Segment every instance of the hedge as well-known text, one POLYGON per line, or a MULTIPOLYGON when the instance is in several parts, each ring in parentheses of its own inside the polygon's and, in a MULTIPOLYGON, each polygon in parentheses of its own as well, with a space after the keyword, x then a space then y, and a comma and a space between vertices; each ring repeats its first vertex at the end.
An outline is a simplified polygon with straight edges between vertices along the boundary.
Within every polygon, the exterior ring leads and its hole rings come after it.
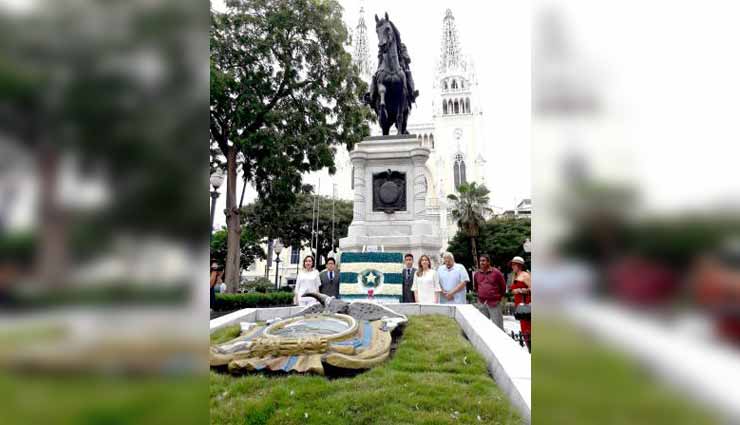
POLYGON ((271 307, 280 306, 293 305, 293 292, 274 292, 272 293, 256 293, 234 294, 216 294, 216 302, 214 309, 218 311, 231 311, 246 308, 271 307))
POLYGON ((56 288, 51 289, 23 288, 7 293, 7 304, 15 308, 26 309, 75 306, 142 305, 180 305, 188 302, 191 296, 190 287, 184 284, 172 284, 159 286, 155 284, 147 286, 138 283, 126 282, 120 282, 113 284, 101 282, 101 286, 56 288))

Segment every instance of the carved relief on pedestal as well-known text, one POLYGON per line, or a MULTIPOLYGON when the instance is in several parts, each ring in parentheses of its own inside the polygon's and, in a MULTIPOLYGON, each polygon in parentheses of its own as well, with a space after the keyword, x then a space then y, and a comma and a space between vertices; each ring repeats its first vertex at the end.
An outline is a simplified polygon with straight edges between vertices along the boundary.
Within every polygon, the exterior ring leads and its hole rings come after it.
POLYGON ((365 221, 365 159, 353 159, 354 171, 353 175, 354 183, 353 220, 365 221))
POLYGON ((428 183, 425 174, 424 164, 426 161, 427 157, 421 156, 417 156, 413 158, 414 166, 414 179, 413 177, 414 196, 413 200, 414 204, 414 212, 418 215, 426 215, 426 195, 428 188, 428 183))
POLYGON ((406 211, 406 177, 405 173, 389 170, 373 174, 373 211, 382 211, 390 214, 396 211, 406 211))

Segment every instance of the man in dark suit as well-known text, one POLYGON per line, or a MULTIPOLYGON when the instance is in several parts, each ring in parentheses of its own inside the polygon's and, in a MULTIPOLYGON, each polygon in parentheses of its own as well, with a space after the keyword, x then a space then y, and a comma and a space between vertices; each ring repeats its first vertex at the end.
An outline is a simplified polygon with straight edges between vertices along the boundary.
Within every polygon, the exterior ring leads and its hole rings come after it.
POLYGON ((320 293, 337 298, 339 297, 339 289, 340 279, 339 272, 336 268, 336 263, 334 258, 329 258, 326 264, 326 268, 320 275, 320 280, 321 284, 319 289, 320 293))
POLYGON ((404 256, 404 268, 402 273, 403 277, 402 302, 407 303, 411 303, 415 302, 413 292, 411 289, 413 283, 414 275, 417 269, 413 267, 413 262, 414 258, 412 254, 409 253, 404 256))

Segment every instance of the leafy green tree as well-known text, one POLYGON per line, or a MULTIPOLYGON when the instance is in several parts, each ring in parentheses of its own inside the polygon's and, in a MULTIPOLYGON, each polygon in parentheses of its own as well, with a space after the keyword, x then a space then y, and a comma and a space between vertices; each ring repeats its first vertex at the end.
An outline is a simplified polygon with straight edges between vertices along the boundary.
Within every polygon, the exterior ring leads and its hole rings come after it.
POLYGON ((302 192, 296 195, 296 200, 289 208, 276 208, 268 203, 259 200, 243 208, 244 226, 250 228, 261 238, 270 240, 280 239, 285 246, 305 247, 310 245, 312 233, 313 205, 318 201, 318 229, 315 236, 318 242, 315 254, 317 259, 326 258, 331 251, 338 246, 339 239, 346 236, 353 217, 353 209, 352 202, 343 200, 334 200, 332 219, 332 199, 325 196, 316 196, 306 192, 302 192), (332 242, 332 229, 334 238, 332 242))
MULTIPOLYGON (((492 256, 492 264, 504 271, 508 269, 508 261, 513 257, 518 255, 524 257, 523 244, 526 239, 531 237, 531 219, 499 218, 492 218, 483 223, 480 227, 477 239, 477 246, 480 253, 486 253, 492 256)), ((472 267, 475 263, 469 247, 469 236, 461 229, 451 240, 448 246, 448 250, 453 253, 458 262, 472 267)))
POLYGON ((217 145, 226 160, 227 177, 225 214, 228 232, 228 244, 226 282, 233 290, 238 282, 240 212, 236 200, 238 153, 243 154, 242 171, 245 179, 255 187, 261 199, 278 209, 290 206, 300 185, 303 173, 328 167, 330 174, 335 172, 334 161, 335 145, 345 145, 349 150, 370 132, 366 121, 371 118, 370 111, 359 100, 366 87, 345 48, 349 33, 342 20, 342 9, 335 0, 254 0, 248 1, 226 1, 227 13, 211 12, 210 109, 210 145, 217 145))
MULTIPOLYGON (((259 240, 254 232, 248 226, 241 229, 240 238, 240 267, 245 270, 258 259, 266 259, 266 254, 262 248, 259 240)), ((222 229, 215 232, 210 243, 210 249, 211 261, 215 261, 220 265, 224 265, 226 260, 227 250, 227 229, 222 229)))
POLYGON ((204 177, 194 171, 202 161, 202 132, 192 130, 208 93, 202 74, 203 49, 193 49, 191 44, 201 16, 186 1, 164 0, 142 7, 130 2, 57 0, 40 0, 25 12, 14 12, 0 6, 0 132, 33 160, 39 185, 39 217, 37 273, 40 283, 63 283, 73 255, 70 248, 74 228, 85 228, 99 246, 111 233, 158 234, 196 244, 203 241, 203 201, 192 188, 207 189, 204 177), (58 196, 58 183, 63 163, 70 158, 76 159, 74 171, 85 177, 100 177, 111 195, 109 202, 83 217, 58 196))
POLYGON ((483 185, 478 186, 476 182, 461 184, 458 188, 459 195, 452 194, 448 195, 448 199, 453 202, 452 207, 451 215, 457 222, 459 227, 469 239, 472 253, 474 259, 473 263, 476 269, 478 264, 478 252, 476 244, 476 238, 479 235, 480 227, 485 221, 485 217, 493 212, 489 206, 489 195, 490 191, 483 185))

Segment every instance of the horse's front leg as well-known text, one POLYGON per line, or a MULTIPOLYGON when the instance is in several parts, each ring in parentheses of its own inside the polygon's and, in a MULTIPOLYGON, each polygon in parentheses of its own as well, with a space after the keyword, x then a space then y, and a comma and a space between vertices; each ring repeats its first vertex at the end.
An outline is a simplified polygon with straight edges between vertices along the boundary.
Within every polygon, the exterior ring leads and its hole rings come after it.
MULTIPOLYGON (((381 126, 381 128, 385 128, 385 123, 387 123, 389 119, 385 100, 386 86, 380 82, 378 85, 378 92, 379 102, 377 114, 378 114, 379 123, 381 126)), ((384 130, 382 134, 387 135, 387 131, 384 130)), ((387 126, 390 127, 390 125, 387 126)))
POLYGON ((385 107, 385 99, 386 87, 384 84, 380 83, 378 84, 379 104, 381 107, 385 107))

